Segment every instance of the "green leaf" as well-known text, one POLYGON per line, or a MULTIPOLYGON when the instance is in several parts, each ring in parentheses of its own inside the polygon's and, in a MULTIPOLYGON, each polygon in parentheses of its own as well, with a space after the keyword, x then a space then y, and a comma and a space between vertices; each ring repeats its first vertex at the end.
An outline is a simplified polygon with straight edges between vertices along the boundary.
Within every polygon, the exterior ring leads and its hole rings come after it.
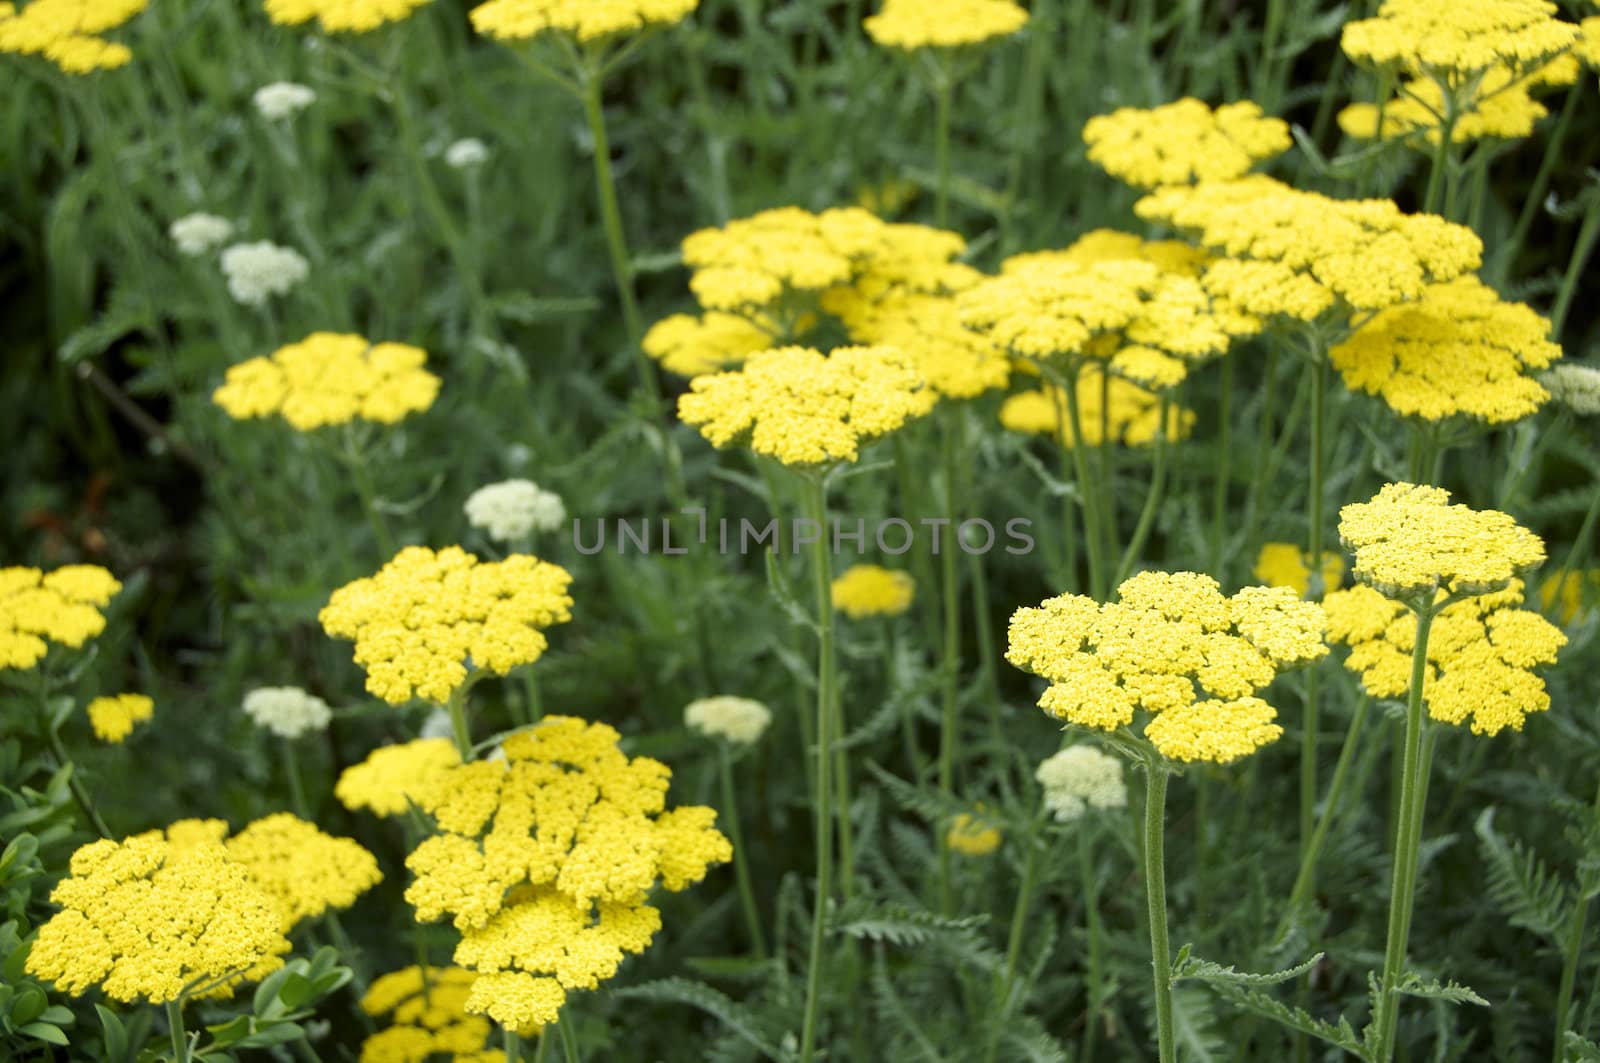
POLYGON ((1241 972, 1230 966, 1224 966, 1191 955, 1192 945, 1186 944, 1180 948, 1172 968, 1172 984, 1187 980, 1210 982, 1226 982, 1240 985, 1263 986, 1282 983, 1295 979, 1309 971, 1325 956, 1319 952, 1298 965, 1278 971, 1266 973, 1241 972))
POLYGON ((1226 982, 1212 983, 1213 991, 1235 1005, 1251 1013, 1276 1022, 1290 1030, 1306 1034, 1335 1046, 1362 1060, 1371 1060, 1367 1050, 1347 1021, 1341 1016, 1337 1026, 1320 1020, 1299 1008, 1284 1004, 1268 994, 1226 982))
POLYGON ((76 1018, 73 1012, 68 1008, 61 1005, 51 1005, 44 1010, 39 1017, 41 1021, 49 1022, 61 1026, 70 1026, 75 1024, 76 1018))
POLYGON ((38 849, 38 840, 32 834, 24 833, 13 838, 0 855, 0 881, 7 880, 8 872, 14 864, 25 864, 33 858, 38 849))
POLYGON ((1458 1004, 1471 1004, 1488 1007, 1490 1003, 1469 987, 1462 986, 1453 981, 1442 984, 1435 980, 1424 982, 1414 973, 1408 973, 1396 988, 1396 992, 1419 998, 1441 1000, 1458 1004))
POLYGON ((252 1016, 241 1015, 223 1024, 207 1028, 212 1038, 213 1045, 219 1047, 230 1045, 239 1041, 251 1032, 252 1016))
POLYGON ((1600 1046, 1576 1033, 1570 1031, 1565 1034, 1564 1047, 1564 1058, 1567 1063, 1600 1063, 1600 1046))
POLYGON ((265 1016, 279 1013, 273 1009, 277 1006, 277 999, 282 986, 292 972, 291 968, 283 967, 274 972, 261 982, 253 996, 252 1009, 257 1016, 265 1016))
POLYGON ((101 1025, 105 1060, 109 1063, 118 1063, 128 1056, 128 1037, 126 1029, 121 1020, 114 1012, 102 1005, 94 1004, 95 1010, 101 1025))
POLYGON ((1207 994, 1197 986, 1176 989, 1172 994, 1174 1040, 1179 1047, 1178 1058, 1197 1063, 1229 1063, 1234 1058, 1218 1028, 1218 1020, 1207 994))
POLYGON ((35 985, 27 985, 19 991, 11 1006, 9 1018, 14 1025, 21 1026, 38 1018, 45 1010, 48 1004, 46 994, 35 985))
POLYGON ((610 996, 689 1005, 711 1014, 765 1056, 776 1063, 784 1057, 779 1049, 763 1034, 760 1022, 756 1014, 724 994, 702 983, 680 978, 668 978, 638 986, 614 989, 610 996))
POLYGON ((20 1027, 17 1032, 57 1046, 67 1046, 69 1041, 65 1033, 55 1025, 44 1022, 32 1022, 20 1027))
POLYGON ((1531 851, 1515 840, 1508 843, 1493 828, 1494 807, 1490 806, 1479 815, 1474 828, 1480 842, 1480 849, 1488 866, 1488 895, 1506 914, 1511 924, 1529 929, 1559 944, 1571 914, 1567 888, 1531 851))
POLYGON ((233 1047, 237 1048, 254 1047, 270 1047, 298 1040, 304 1036, 304 1029, 295 1022, 281 1022, 269 1025, 236 1042, 233 1047))

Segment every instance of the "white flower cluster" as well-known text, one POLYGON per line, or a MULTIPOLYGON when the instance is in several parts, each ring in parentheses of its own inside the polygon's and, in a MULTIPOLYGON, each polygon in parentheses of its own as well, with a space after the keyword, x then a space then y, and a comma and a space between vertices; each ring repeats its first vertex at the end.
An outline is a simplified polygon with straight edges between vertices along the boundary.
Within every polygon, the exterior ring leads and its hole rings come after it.
POLYGON ((331 718, 330 708, 323 700, 297 687, 268 687, 251 690, 242 701, 244 710, 258 726, 282 737, 292 739, 310 731, 320 731, 326 728, 331 718))
POLYGON ((1600 415, 1600 368, 1574 363, 1560 363, 1540 375, 1539 379, 1554 398, 1580 416, 1600 415))
POLYGON ((1127 793, 1120 761, 1087 745, 1071 746, 1041 762, 1034 775, 1044 791, 1045 808, 1060 822, 1071 822, 1081 817, 1087 808, 1112 809, 1126 807, 1127 793))
POLYGON ((285 294, 309 275, 309 267, 306 259, 294 250, 263 241, 254 243, 232 245, 222 252, 220 262, 231 296, 242 305, 263 306, 271 296, 285 294))
POLYGON ((484 530, 495 541, 509 542, 524 538, 534 531, 548 532, 558 529, 565 523, 566 513, 559 495, 541 489, 533 482, 523 479, 513 479, 482 487, 469 496, 463 508, 471 526, 484 530))
POLYGON ((301 84, 290 82, 274 82, 258 89, 253 96, 253 102, 258 112, 266 119, 274 121, 290 118, 315 103, 316 93, 310 88, 301 84))
POLYGON ((175 220, 169 227, 168 233, 182 254, 189 256, 203 255, 220 246, 230 238, 233 232, 233 226, 228 220, 212 214, 196 212, 175 220))
POLYGON ((445 162, 454 169, 462 170, 484 164, 488 158, 488 149, 484 142, 475 138, 464 138, 454 142, 447 147, 444 153, 445 162))
POLYGON ((759 740, 771 722, 772 715, 767 706, 756 700, 733 696, 718 696, 692 701, 685 709, 685 721, 688 727, 708 736, 723 738, 738 745, 749 745, 759 740))

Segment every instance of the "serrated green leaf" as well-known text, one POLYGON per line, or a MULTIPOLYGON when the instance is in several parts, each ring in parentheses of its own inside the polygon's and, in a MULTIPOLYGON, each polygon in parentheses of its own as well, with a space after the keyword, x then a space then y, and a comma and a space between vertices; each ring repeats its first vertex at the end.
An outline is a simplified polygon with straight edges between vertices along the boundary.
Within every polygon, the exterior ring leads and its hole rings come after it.
POLYGON ((1442 984, 1435 980, 1424 982, 1414 973, 1408 973, 1396 988, 1398 993, 1420 998, 1440 1000, 1458 1004, 1471 1004, 1488 1007, 1490 1003, 1471 989, 1452 981, 1442 984))
POLYGON ((1192 956, 1192 945, 1185 944, 1179 951, 1172 968, 1172 984, 1187 980, 1210 982, 1227 982, 1240 985, 1264 986, 1282 983, 1297 978, 1307 972, 1323 959, 1324 953, 1317 953, 1305 961, 1292 967, 1273 972, 1263 973, 1241 972, 1230 966, 1225 966, 1192 956))
POLYGON ((1569 890, 1530 850, 1517 841, 1508 842, 1495 831, 1493 825, 1494 807, 1490 806, 1479 815, 1474 828, 1480 842, 1480 849, 1488 866, 1488 892, 1490 897, 1506 914, 1511 924, 1529 929, 1559 944, 1570 917, 1569 890))
POLYGON ((612 997, 652 1000, 692 1006, 710 1014, 775 1063, 783 1058, 782 1054, 763 1032, 761 1024, 756 1014, 717 990, 703 983, 680 978, 669 978, 637 986, 611 990, 612 997))

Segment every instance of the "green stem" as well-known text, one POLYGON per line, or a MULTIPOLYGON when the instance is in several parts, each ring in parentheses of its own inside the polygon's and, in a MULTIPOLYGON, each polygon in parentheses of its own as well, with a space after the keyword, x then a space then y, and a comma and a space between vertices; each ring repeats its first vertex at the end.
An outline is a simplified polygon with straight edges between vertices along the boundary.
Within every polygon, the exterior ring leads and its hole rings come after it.
POLYGON ((374 535, 375 542, 384 561, 391 558, 395 552, 393 540, 377 507, 376 495, 365 454, 359 447, 352 445, 346 451, 347 463, 364 512, 374 535))
MULTIPOLYGON (((958 736, 958 721, 960 664, 960 593, 957 554, 959 547, 956 536, 956 476, 955 431, 946 431, 941 438, 945 485, 945 508, 949 521, 948 533, 943 539, 941 557, 941 585, 943 606, 942 691, 942 706, 938 772, 939 792, 947 799, 953 794, 955 753, 958 736)), ((941 912, 950 912, 950 857, 947 832, 940 842, 939 885, 941 912)))
POLYGON ((188 1063, 191 1057, 182 1011, 183 1006, 181 998, 167 1001, 165 1008, 168 1023, 174 1063, 188 1063))
POLYGON ((558 1020, 556 1024, 561 1040, 566 1063, 581 1063, 582 1058, 575 1029, 569 1015, 566 1021, 558 1020))
POLYGON ((593 143, 595 180, 614 279, 622 309, 630 349, 634 358, 641 388, 650 405, 652 420, 660 438, 668 496, 676 510, 687 506, 687 497, 682 479, 681 458, 670 432, 655 369, 641 346, 644 328, 634 289, 634 275, 621 216, 615 180, 611 165, 609 140, 602 104, 602 78, 598 71, 580 69, 579 79, 587 122, 593 143))
POLYGON ((947 66, 941 60, 935 86, 936 120, 936 157, 937 177, 935 218, 937 227, 947 229, 949 216, 951 106, 953 90, 951 74, 947 66))
POLYGON ((718 758, 723 807, 730 839, 733 845, 736 880, 753 952, 759 958, 766 958, 766 949, 762 927, 752 885, 742 834, 731 765, 731 759, 726 742, 718 741, 718 758))
POLYGON ((1008 253, 1013 248, 1017 206, 1022 199, 1024 159, 1029 150, 1037 148, 1037 130, 1044 103, 1044 66, 1051 32, 1055 24, 1054 0, 1035 0, 1031 7, 1027 30, 1029 37, 1018 93, 1019 108, 1013 115, 1012 142, 1008 159, 1003 222, 1004 236, 1001 254, 1008 253))
POLYGON ((1338 809, 1344 786, 1371 704, 1370 698, 1363 695, 1360 699, 1347 731, 1322 810, 1309 844, 1303 850, 1299 869, 1287 903, 1287 909, 1291 916, 1313 894, 1316 863, 1338 809))
POLYGON ((1025 848, 1024 862, 1010 926, 1003 970, 996 984, 995 1013, 990 1022, 990 1030, 985 1057, 986 1063, 993 1063, 997 1054, 1001 1034, 1013 1009, 1011 1002, 1012 989, 1037 878, 1039 844, 1037 836, 1037 816, 1029 825, 1022 838, 1022 843, 1025 848))
MULTIPOLYGON (((812 547, 812 564, 819 638, 816 765, 817 785, 816 832, 816 892, 810 943, 806 994, 799 1063, 811 1063, 815 1050, 820 1006, 824 943, 831 889, 832 860, 833 786, 830 776, 833 714, 831 707, 835 698, 834 615, 831 600, 831 559, 827 537, 820 534, 812 547)), ((809 515, 819 529, 826 526, 826 492, 821 472, 810 474, 806 483, 809 515)))
POLYGON ((1600 485, 1596 485, 1588 508, 1578 533, 1555 576, 1555 601, 1559 602, 1561 593, 1570 574, 1580 562, 1582 553, 1593 540, 1597 519, 1600 519, 1600 485))
POLYGON ((1424 202, 1423 213, 1438 214, 1439 201, 1444 190, 1445 178, 1453 148, 1453 133, 1457 119, 1456 106, 1452 95, 1447 90, 1444 94, 1444 120, 1440 128, 1440 139, 1434 150, 1424 202))
POLYGON ((1091 596, 1100 602, 1106 599, 1104 563, 1101 551, 1105 538, 1100 529, 1099 493, 1090 476, 1077 391, 1077 372, 1073 371, 1063 378, 1058 378, 1057 386, 1065 392, 1072 442, 1071 451, 1080 502, 1083 510, 1084 535, 1088 556, 1091 596))
POLYGON ((1500 251, 1504 270, 1509 274, 1515 258, 1524 243, 1539 212, 1543 207, 1550 180, 1583 93, 1581 85, 1569 86, 1563 108, 1549 139, 1539 168, 1526 194, 1523 206, 1512 232, 1500 251))
POLYGON ((989 610, 990 601, 983 554, 970 554, 967 559, 972 587, 971 594, 977 643, 979 652, 979 667, 991 734, 997 749, 1003 746, 1003 727, 1000 713, 1001 699, 992 619, 989 610))
MULTIPOLYGON (((1324 443, 1328 361, 1314 340, 1312 375, 1312 396, 1308 557, 1311 598, 1321 598, 1323 542, 1325 537, 1324 488, 1324 443)), ((1319 732, 1319 671, 1313 663, 1306 676, 1306 693, 1302 732, 1300 775, 1300 840, 1302 859, 1309 849, 1314 828, 1314 808, 1317 792, 1317 763, 1319 732)))
POLYGON ((1397 830, 1387 938, 1375 1023, 1377 1051, 1373 1059, 1378 1063, 1388 1063, 1393 1057, 1397 1028, 1400 996, 1397 989, 1404 969, 1415 891, 1427 779, 1423 775, 1422 743, 1426 722, 1424 707, 1428 641, 1434 614, 1434 604, 1430 599, 1419 602, 1407 710, 1399 824, 1397 830))
MULTIPOLYGON (((1211 538, 1212 554, 1212 574, 1220 579, 1222 574, 1227 507, 1231 475, 1232 454, 1231 437, 1232 401, 1235 372, 1235 357, 1224 356, 1221 371, 1221 391, 1218 416, 1218 436, 1213 491, 1213 504, 1211 538)), ((1161 428, 1164 434, 1166 423, 1164 410, 1161 428)), ((1267 387, 1270 395, 1271 384, 1269 379, 1267 387)))
POLYGON ((1113 579, 1113 584, 1119 586, 1128 575, 1141 552, 1150 531, 1161 500, 1166 476, 1166 429, 1171 398, 1163 391, 1160 402, 1159 424, 1153 444, 1154 448, 1151 481, 1135 530, 1126 547, 1113 579))
MULTIPOLYGON (((1564 961, 1558 993, 1554 1039, 1555 1047, 1553 1063, 1561 1063, 1565 1057, 1564 1046, 1565 1035, 1568 1029, 1570 1009, 1578 967, 1583 953, 1582 949, 1589 899, 1580 896, 1575 904, 1563 949, 1564 961)), ((1597 792, 1594 808, 1594 818, 1600 821, 1600 792, 1597 792)))
POLYGON ((1600 234, 1600 195, 1596 195, 1588 206, 1552 311, 1550 336, 1560 338, 1579 278, 1600 234))
POLYGON ((1176 1063, 1171 989, 1171 957, 1168 936, 1164 864, 1164 812, 1168 780, 1166 768, 1158 754, 1148 751, 1145 765, 1147 787, 1143 847, 1156 1012, 1158 1055, 1160 1063, 1176 1063))
POLYGON ((540 1031, 534 1057, 534 1063, 546 1063, 548 1056, 552 1039, 549 1035, 549 1026, 540 1031))
POLYGON ((285 739, 282 743, 285 771, 291 794, 291 803, 297 815, 304 819, 311 818, 310 807, 306 797, 296 751, 293 740, 285 739))
POLYGON ((101 838, 109 839, 112 835, 78 776, 76 765, 68 755, 54 727, 47 724, 46 729, 51 750, 57 762, 57 768, 69 768, 68 784, 75 801, 86 818, 101 838))
POLYGON ((519 1035, 514 1030, 507 1028, 504 1032, 504 1046, 506 1063, 519 1063, 522 1059, 522 1053, 519 1035))
POLYGON ((473 747, 469 725, 466 716, 465 704, 467 683, 463 682, 451 694, 446 705, 450 720, 454 739, 463 764, 473 759, 473 747))
POLYGON ((1261 51, 1258 69, 1258 79, 1255 89, 1255 98, 1261 102, 1263 109, 1270 113, 1275 108, 1278 96, 1273 80, 1276 64, 1276 53, 1285 18, 1285 0, 1268 0, 1261 42, 1261 51))
POLYGON ((524 707, 523 711, 524 719, 520 722, 525 725, 530 725, 539 721, 543 715, 541 690, 537 674, 531 666, 524 671, 524 707))

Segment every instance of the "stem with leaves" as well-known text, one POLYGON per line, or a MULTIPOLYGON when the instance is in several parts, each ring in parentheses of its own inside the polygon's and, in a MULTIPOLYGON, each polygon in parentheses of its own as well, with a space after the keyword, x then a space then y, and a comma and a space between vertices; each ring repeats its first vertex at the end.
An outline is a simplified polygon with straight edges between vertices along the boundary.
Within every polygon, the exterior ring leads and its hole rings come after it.
MULTIPOLYGON (((832 568, 827 537, 820 534, 812 545, 812 563, 818 631, 818 696, 816 714, 816 891, 810 942, 806 995, 799 1059, 801 1063, 811 1063, 815 1053, 820 1008, 823 955, 831 890, 832 861, 833 785, 831 778, 831 757, 833 713, 831 708, 835 697, 834 618, 831 596, 832 568)), ((808 515, 819 529, 826 526, 827 505, 824 472, 816 470, 809 473, 806 480, 808 515)))
POLYGON ((1143 847, 1157 1027, 1158 1057, 1161 1063, 1176 1063, 1171 986, 1171 956, 1168 935, 1166 897, 1164 874, 1164 813, 1169 773, 1162 758, 1152 749, 1147 749, 1144 754, 1147 787, 1143 847))

